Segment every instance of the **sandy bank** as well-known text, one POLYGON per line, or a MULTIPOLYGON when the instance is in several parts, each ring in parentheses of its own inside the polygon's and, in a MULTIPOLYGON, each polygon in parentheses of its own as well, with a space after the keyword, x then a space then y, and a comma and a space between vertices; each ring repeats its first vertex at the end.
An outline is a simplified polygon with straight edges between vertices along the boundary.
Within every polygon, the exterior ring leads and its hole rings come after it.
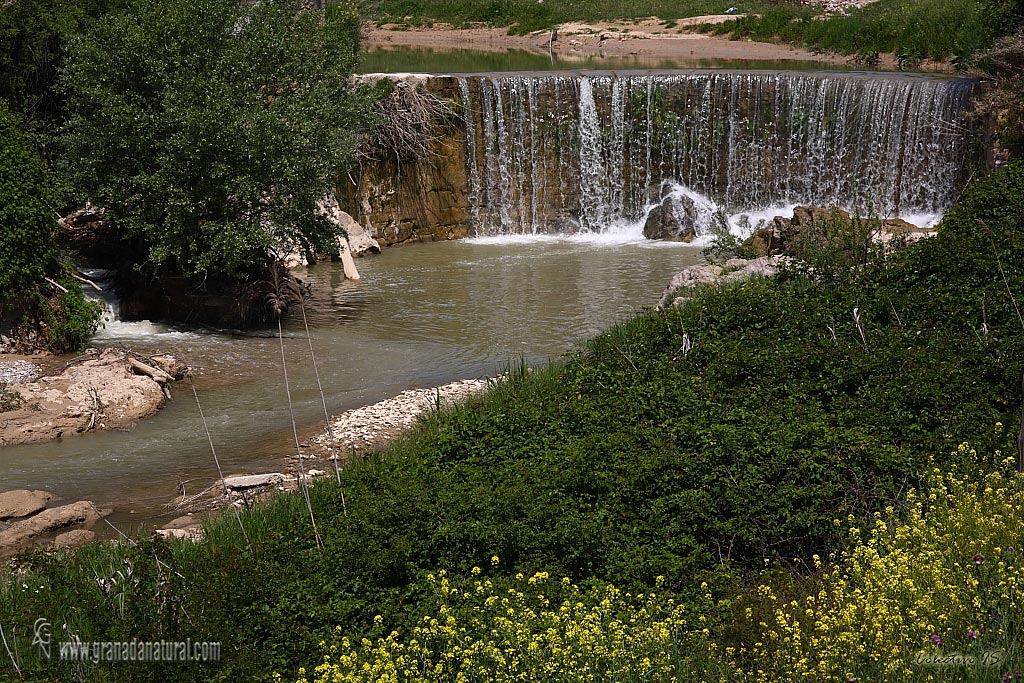
POLYGON ((507 29, 491 28, 454 29, 447 25, 437 24, 428 28, 399 28, 393 25, 367 26, 364 31, 364 48, 369 50, 400 46, 426 48, 437 50, 466 49, 494 52, 522 50, 548 55, 549 49, 561 60, 570 61, 577 55, 580 59, 625 57, 644 58, 682 58, 695 59, 820 62, 823 67, 849 63, 849 57, 814 53, 807 50, 779 44, 729 40, 693 32, 693 25, 704 23, 717 23, 736 18, 737 15, 712 15, 679 20, 676 26, 667 29, 663 21, 653 18, 636 21, 618 21, 563 24, 557 28, 558 41, 550 41, 551 31, 542 31, 520 36, 507 34, 507 29))

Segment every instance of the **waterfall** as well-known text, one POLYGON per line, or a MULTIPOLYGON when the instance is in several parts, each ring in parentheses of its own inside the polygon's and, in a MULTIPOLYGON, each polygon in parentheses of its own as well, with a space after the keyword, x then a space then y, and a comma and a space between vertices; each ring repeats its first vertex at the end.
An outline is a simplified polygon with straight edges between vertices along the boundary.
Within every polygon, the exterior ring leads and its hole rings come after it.
POLYGON ((148 320, 132 321, 122 321, 120 315, 120 301, 115 291, 116 270, 90 268, 81 268, 80 272, 90 281, 100 287, 98 290, 89 285, 83 284, 82 291, 87 300, 98 303, 102 309, 100 326, 93 338, 97 342, 102 343, 139 339, 184 340, 201 338, 197 333, 180 331, 168 325, 152 322, 148 320))
POLYGON ((898 75, 695 72, 641 75, 612 74, 463 77, 458 80, 466 138, 467 202, 478 235, 550 232, 602 232, 612 225, 639 222, 660 198, 663 184, 712 201, 725 214, 762 212, 798 204, 841 207, 879 216, 941 214, 956 198, 971 151, 971 132, 962 119, 973 81, 898 75))

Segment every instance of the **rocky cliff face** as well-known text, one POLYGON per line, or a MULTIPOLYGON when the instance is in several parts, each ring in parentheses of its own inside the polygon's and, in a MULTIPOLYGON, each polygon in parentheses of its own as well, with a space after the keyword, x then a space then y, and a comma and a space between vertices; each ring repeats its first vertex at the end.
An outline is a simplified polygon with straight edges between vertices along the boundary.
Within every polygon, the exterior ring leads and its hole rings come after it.
POLYGON ((337 191, 342 208, 370 231, 381 245, 388 246, 411 242, 453 239, 469 236, 470 231, 469 216, 466 205, 466 176, 463 135, 458 134, 430 141, 432 155, 425 158, 402 160, 384 156, 364 162, 358 176, 343 179, 337 191))
POLYGON ((416 118, 420 125, 412 125, 392 136, 371 146, 357 174, 348 174, 340 179, 336 192, 341 209, 349 214, 383 246, 413 242, 456 239, 470 235, 470 226, 467 191, 467 132, 451 120, 452 105, 457 99, 456 81, 448 77, 410 77, 398 78, 396 86, 408 92, 417 89, 427 94, 424 100, 435 105, 434 120, 423 121, 431 112, 424 110, 422 102, 410 104, 409 97, 396 97, 384 102, 398 108, 421 107, 414 111, 403 110, 384 114, 395 119, 384 125, 402 126, 402 116, 416 118), (407 144, 401 144, 403 135, 407 144))

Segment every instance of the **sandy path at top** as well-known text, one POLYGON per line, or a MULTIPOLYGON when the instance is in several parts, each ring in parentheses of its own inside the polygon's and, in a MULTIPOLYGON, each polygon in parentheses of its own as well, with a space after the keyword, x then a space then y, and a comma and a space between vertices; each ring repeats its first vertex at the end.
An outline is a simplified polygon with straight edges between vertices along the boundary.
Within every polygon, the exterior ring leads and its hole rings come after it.
POLYGON ((525 35, 509 35, 505 28, 479 28, 457 29, 441 24, 426 28, 395 29, 394 25, 374 26, 369 24, 364 30, 364 48, 369 49, 405 46, 437 49, 467 49, 494 52, 518 49, 547 55, 550 50, 562 60, 610 57, 711 59, 819 62, 824 66, 849 63, 849 58, 841 55, 815 53, 804 49, 778 44, 747 41, 736 41, 691 32, 691 26, 702 23, 717 23, 736 18, 737 15, 711 15, 680 19, 674 27, 666 29, 664 21, 654 18, 635 21, 616 21, 562 24, 557 29, 558 40, 550 43, 551 31, 540 31, 525 35))

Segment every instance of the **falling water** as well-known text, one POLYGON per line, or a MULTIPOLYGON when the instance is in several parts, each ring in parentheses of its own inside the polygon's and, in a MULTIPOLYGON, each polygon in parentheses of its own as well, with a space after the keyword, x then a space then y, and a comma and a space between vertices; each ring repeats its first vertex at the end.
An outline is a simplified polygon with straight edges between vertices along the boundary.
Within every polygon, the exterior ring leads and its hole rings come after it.
POLYGON ((970 80, 915 77, 896 75, 697 72, 653 75, 564 75, 467 77, 458 80, 465 124, 469 210, 479 234, 602 231, 612 224, 641 221, 664 188, 708 199, 725 213, 756 212, 787 205, 840 206, 882 216, 942 213, 956 197, 970 150, 970 131, 961 119, 973 85, 970 80))

